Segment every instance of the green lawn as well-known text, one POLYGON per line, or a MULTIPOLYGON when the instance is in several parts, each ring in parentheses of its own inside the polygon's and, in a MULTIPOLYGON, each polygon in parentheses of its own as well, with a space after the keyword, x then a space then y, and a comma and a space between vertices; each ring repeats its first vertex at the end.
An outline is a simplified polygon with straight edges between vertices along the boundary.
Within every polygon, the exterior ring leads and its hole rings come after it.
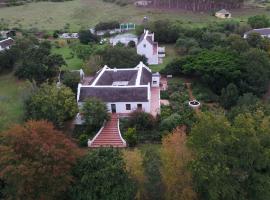
POLYGON ((164 68, 165 68, 167 64, 171 62, 173 59, 177 58, 177 54, 175 49, 174 46, 175 45, 164 45, 160 44, 162 45, 158 45, 162 47, 164 46, 165 47, 166 55, 164 59, 163 57, 163 63, 158 65, 151 65, 150 67, 153 72, 158 72, 164 68))
POLYGON ((65 60, 67 64, 67 69, 74 70, 81 69, 83 64, 83 60, 79 58, 75 55, 72 54, 72 50, 67 46, 59 48, 53 47, 52 52, 53 53, 59 54, 62 55, 65 60))
POLYGON ((23 100, 25 96, 28 84, 26 82, 15 80, 17 79, 10 74, 6 75, 1 75, 0 78, 0 131, 6 129, 9 125, 22 122, 23 118, 23 100))
MULTIPOLYGON (((31 3, 20 6, 0 8, 0 21, 2 19, 12 27, 33 28, 48 30, 60 29, 64 27, 66 23, 70 23, 71 30, 76 31, 82 27, 91 27, 101 21, 118 20, 122 22, 128 22, 141 23, 144 16, 148 16, 150 20, 164 19, 181 20, 186 23, 195 22, 195 25, 200 25, 214 21, 221 20, 211 16, 211 13, 195 13, 188 11, 181 10, 177 11, 159 10, 142 8, 138 8, 133 5, 129 5, 124 7, 109 3, 105 3, 101 0, 72 0, 74 1, 60 2, 41 2, 31 3)), ((250 16, 257 14, 265 14, 270 15, 270 12, 267 12, 265 8, 255 8, 251 9, 232 10, 232 17, 240 21, 245 20, 250 16)))

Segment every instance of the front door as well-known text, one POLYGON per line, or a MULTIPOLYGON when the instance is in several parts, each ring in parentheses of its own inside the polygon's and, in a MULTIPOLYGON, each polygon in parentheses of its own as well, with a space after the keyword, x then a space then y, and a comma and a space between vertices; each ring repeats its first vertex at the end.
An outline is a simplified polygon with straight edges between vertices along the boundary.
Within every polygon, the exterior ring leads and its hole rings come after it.
POLYGON ((111 109, 112 113, 116 113, 116 104, 111 104, 111 109))

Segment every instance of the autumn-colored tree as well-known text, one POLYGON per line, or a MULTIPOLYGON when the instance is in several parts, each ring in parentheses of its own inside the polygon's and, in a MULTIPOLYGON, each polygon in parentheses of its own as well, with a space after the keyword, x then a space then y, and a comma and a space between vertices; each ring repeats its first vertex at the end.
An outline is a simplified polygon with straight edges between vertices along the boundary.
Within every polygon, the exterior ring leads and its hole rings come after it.
POLYGON ((162 164, 161 173, 163 182, 166 190, 165 195, 165 199, 170 200, 178 199, 179 200, 192 200, 196 199, 196 194, 193 189, 192 184, 192 180, 191 173, 187 170, 187 165, 192 158, 191 151, 187 148, 186 143, 186 133, 181 128, 177 128, 172 134, 170 134, 163 138, 162 142, 161 155, 162 164))
POLYGON ((141 200, 146 199, 147 196, 146 191, 144 185, 146 181, 146 177, 144 173, 143 162, 142 154, 141 154, 140 150, 136 149, 134 150, 127 150, 123 152, 123 157, 125 161, 126 165, 126 168, 131 177, 136 181, 138 186, 137 191, 136 198, 137 200, 141 200))
POLYGON ((53 124, 46 121, 30 121, 22 125, 17 125, 2 133, 0 139, 0 180, 4 181, 5 185, 3 193, 9 199, 40 200, 46 200, 63 199, 62 195, 67 189, 72 181, 71 170, 80 154, 78 148, 63 134, 54 128, 53 124))

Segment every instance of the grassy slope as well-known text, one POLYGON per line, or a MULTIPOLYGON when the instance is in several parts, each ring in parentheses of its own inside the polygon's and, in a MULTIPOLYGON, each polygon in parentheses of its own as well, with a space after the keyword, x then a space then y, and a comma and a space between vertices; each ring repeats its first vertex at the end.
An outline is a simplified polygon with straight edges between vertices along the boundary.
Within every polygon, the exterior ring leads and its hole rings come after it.
POLYGON ((6 128, 11 124, 15 123, 19 123, 22 121, 23 111, 23 100, 22 100, 27 87, 27 84, 24 82, 16 80, 11 74, 7 74, 9 75, 1 75, 0 78, 0 131, 6 128))
MULTIPOLYGON (((63 28, 66 23, 71 24, 71 29, 75 31, 82 27, 90 27, 101 21, 116 20, 123 22, 130 22, 141 23, 144 16, 148 16, 150 20, 165 19, 182 20, 186 22, 194 22, 198 25, 212 21, 218 21, 215 17, 210 16, 210 13, 195 13, 181 10, 179 11, 165 11, 149 9, 136 8, 135 6, 131 5, 124 7, 120 7, 110 3, 105 3, 101 0, 72 0, 74 1, 62 2, 61 3, 45 2, 31 3, 23 6, 0 8, 0 19, 3 19, 13 27, 22 25, 23 28, 27 28, 36 27, 40 29, 51 30, 63 28)), ((232 11, 233 17, 240 21, 245 20, 249 16, 257 14, 265 14, 270 15, 265 9, 260 9, 256 9, 238 10, 232 11)))

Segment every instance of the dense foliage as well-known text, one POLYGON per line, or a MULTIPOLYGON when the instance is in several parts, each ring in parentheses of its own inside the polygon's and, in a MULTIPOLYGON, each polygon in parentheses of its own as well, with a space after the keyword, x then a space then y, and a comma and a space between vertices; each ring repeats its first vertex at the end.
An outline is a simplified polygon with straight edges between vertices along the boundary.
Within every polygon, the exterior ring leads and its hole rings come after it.
POLYGON ((265 28, 270 26, 270 19, 265 15, 257 15, 252 17, 251 16, 248 20, 248 24, 253 28, 256 29, 261 28, 265 28))
POLYGON ((213 200, 222 199, 267 199, 269 196, 270 181, 269 158, 268 154, 270 147, 269 138, 270 140, 270 121, 269 116, 264 115, 262 111, 259 110, 253 113, 247 113, 238 115, 231 124, 224 116, 216 116, 212 114, 206 114, 202 115, 199 122, 193 127, 189 141, 189 145, 195 153, 195 159, 191 164, 192 173, 201 199, 213 200))
POLYGON ((89 31, 91 30, 82 30, 78 32, 79 36, 79 39, 82 44, 88 44, 92 42, 97 42, 98 40, 97 36, 96 36, 89 31))
POLYGON ((171 200, 176 199, 195 200, 197 195, 193 188, 192 177, 191 173, 187 169, 189 162, 193 159, 192 153, 186 144, 187 140, 186 133, 180 127, 171 133, 166 136, 162 139, 161 156, 162 165, 161 166, 161 175, 163 182, 165 186, 165 199, 171 200))
POLYGON ((48 79, 51 80, 55 78, 58 75, 60 67, 65 64, 65 62, 62 56, 57 54, 51 54, 51 46, 49 42, 38 42, 34 40, 32 42, 31 38, 23 39, 16 42, 16 44, 13 48, 18 52, 16 59, 16 68, 15 75, 19 78, 24 79, 28 79, 32 81, 36 81, 37 83, 41 83, 48 79))
POLYGON ((169 64, 163 72, 170 74, 179 75, 185 74, 186 75, 191 75, 199 78, 201 82, 205 84, 212 89, 215 93, 220 94, 222 89, 226 87, 231 83, 235 84, 240 92, 240 93, 244 93, 251 92, 259 96, 263 94, 267 89, 269 80, 270 66, 270 59, 268 55, 263 51, 258 49, 251 49, 246 52, 244 52, 240 55, 236 53, 226 50, 205 50, 197 55, 185 57, 178 60, 176 60, 169 64))
POLYGON ((107 65, 112 68, 132 68, 138 65, 141 61, 147 64, 147 60, 144 56, 138 55, 137 54, 136 49, 128 47, 119 46, 115 45, 117 46, 107 48, 103 51, 98 54, 102 56, 102 65, 107 65))
POLYGON ((63 127, 65 121, 73 118, 78 110, 77 105, 74 94, 71 89, 65 86, 57 87, 53 85, 44 84, 39 88, 26 100, 25 104, 26 112, 25 117, 28 119, 33 119, 38 120, 42 119, 47 120, 53 122, 55 126, 59 127, 63 127))
POLYGON ((110 116, 108 114, 107 108, 105 104, 101 101, 97 99, 93 98, 86 100, 83 105, 82 111, 84 123, 88 131, 95 131, 101 128, 105 120, 109 120, 110 116))
POLYGON ((106 30, 116 29, 120 28, 120 25, 118 21, 110 21, 108 22, 102 22, 98 23, 95 27, 95 31, 99 31, 106 30))
POLYGON ((103 148, 99 149, 90 151, 87 155, 80 160, 74 171, 75 182, 72 188, 72 199, 77 200, 98 200, 102 199, 113 200, 117 199, 120 200, 133 200, 136 193, 136 189, 135 184, 129 177, 125 168, 125 164, 123 160, 122 155, 119 150, 115 149, 110 149, 103 148))
POLYGON ((22 125, 17 125, 13 127, 5 132, 1 133, 0 142, 0 180, 3 180, 4 186, 3 193, 6 198, 4 199, 62 199, 72 181, 72 176, 71 171, 79 155, 80 155, 77 147, 59 131, 55 130, 52 124, 45 121, 30 121, 22 125))

